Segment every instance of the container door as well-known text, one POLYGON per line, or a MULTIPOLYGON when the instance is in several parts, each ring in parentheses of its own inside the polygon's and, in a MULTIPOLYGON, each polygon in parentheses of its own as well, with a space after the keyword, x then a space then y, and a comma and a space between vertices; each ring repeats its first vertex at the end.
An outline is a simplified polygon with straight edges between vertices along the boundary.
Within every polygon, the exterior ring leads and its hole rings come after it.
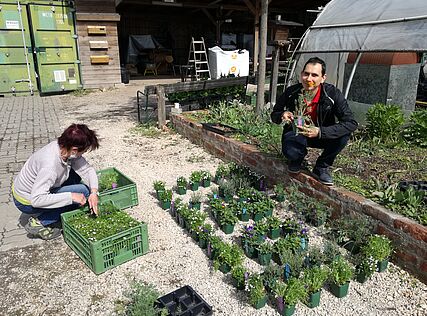
POLYGON ((31 44, 30 31, 28 22, 26 6, 22 4, 19 8, 17 4, 12 2, 0 1, 0 91, 0 95, 7 95, 30 94, 37 90, 31 44))
POLYGON ((77 38, 74 25, 74 9, 67 6, 62 2, 54 5, 29 4, 34 47, 40 90, 43 93, 66 91, 74 90, 81 87, 77 49, 77 38))

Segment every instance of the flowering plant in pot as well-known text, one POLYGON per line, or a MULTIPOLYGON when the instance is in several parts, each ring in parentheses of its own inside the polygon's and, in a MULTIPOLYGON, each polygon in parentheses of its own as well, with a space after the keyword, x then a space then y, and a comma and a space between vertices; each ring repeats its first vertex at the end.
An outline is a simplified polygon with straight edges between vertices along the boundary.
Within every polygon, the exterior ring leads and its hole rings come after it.
POLYGON ((222 164, 219 164, 216 170, 215 175, 215 182, 219 183, 218 182, 219 180, 224 179, 229 176, 230 171, 229 170, 228 166, 226 164, 220 163, 222 164))
POLYGON ((212 176, 210 172, 205 170, 206 171, 201 171, 202 186, 205 187, 209 187, 210 185, 212 176))
POLYGON ((329 268, 326 266, 315 266, 304 270, 302 279, 305 285, 307 290, 307 294, 306 301, 308 307, 313 308, 319 306, 321 289, 329 278, 329 268))
POLYGON ((159 194, 159 199, 161 203, 161 207, 165 210, 170 208, 172 199, 172 190, 167 190, 163 191, 160 191, 159 194))
POLYGON ((231 270, 231 275, 234 282, 235 287, 240 290, 243 290, 245 287, 245 283, 249 277, 249 273, 248 270, 240 264, 239 265, 235 265, 231 270))
POLYGON ((242 234, 241 236, 242 242, 242 246, 246 255, 250 258, 256 258, 257 256, 257 249, 256 251, 257 246, 260 242, 259 238, 256 234, 253 225, 245 225, 242 230, 242 234))
POLYGON ((309 248, 307 255, 307 262, 309 267, 318 267, 325 263, 326 263, 327 259, 326 255, 324 251, 322 251, 322 248, 317 246, 313 246, 309 248))
POLYGON ((205 249, 207 246, 208 241, 210 237, 212 234, 212 225, 205 223, 202 224, 202 225, 198 227, 199 235, 199 246, 203 249, 205 249))
POLYGON ((227 202, 231 201, 234 195, 235 190, 234 185, 231 181, 221 180, 218 182, 219 190, 219 196, 221 197, 227 202))
POLYGON ((114 171, 109 171, 99 175, 99 181, 98 179, 99 185, 98 184, 100 193, 104 191, 117 188, 119 186, 118 184, 119 178, 119 174, 114 171))
POLYGON ((278 281, 275 285, 273 289, 276 298, 279 311, 281 315, 291 316, 294 313, 296 304, 300 301, 304 300, 307 295, 307 291, 304 284, 300 279, 292 277, 286 283, 282 281, 278 281))
POLYGON ((333 260, 330 266, 330 278, 329 276, 330 284, 330 290, 336 297, 341 298, 347 295, 349 287, 350 281, 354 274, 354 270, 350 263, 341 256, 333 260))
POLYGON ((177 188, 178 194, 182 195, 186 193, 188 183, 186 178, 182 176, 181 176, 177 178, 177 188))
POLYGON ((238 196, 240 201, 250 201, 250 200, 252 196, 256 190, 254 188, 250 187, 241 187, 243 188, 239 188, 238 192, 237 190, 237 194, 238 196))
POLYGON ((187 220, 190 232, 192 233, 192 237, 197 241, 198 241, 200 230, 199 232, 199 227, 202 226, 205 220, 207 215, 205 212, 197 211, 193 211, 189 213, 187 220))
POLYGON ((280 261, 282 266, 283 266, 283 277, 285 281, 290 279, 292 277, 299 278, 302 271, 303 271, 304 267, 304 262, 305 256, 299 253, 293 253, 291 250, 287 249, 283 249, 279 254, 280 261))
POLYGON ((266 218, 266 222, 268 226, 268 230, 267 234, 269 238, 274 240, 280 237, 281 231, 281 219, 276 216, 271 216, 266 218))
POLYGON ((272 257, 273 245, 272 243, 267 240, 265 240, 265 241, 257 245, 258 259, 259 263, 264 266, 268 265, 270 262, 272 257))
POLYGON ((377 268, 377 260, 376 260, 370 255, 366 255, 362 253, 361 253, 356 256, 355 261, 356 266, 355 269, 356 280, 361 283, 365 282, 373 275, 377 268))
POLYGON ((362 247, 362 253, 366 256, 370 256, 378 262, 377 266, 377 270, 380 272, 384 271, 387 267, 389 258, 393 252, 393 248, 390 240, 386 236, 378 235, 373 235, 369 237, 367 242, 362 247))
POLYGON ((221 209, 221 210, 218 214, 218 220, 222 230, 227 234, 231 234, 233 232, 235 224, 238 222, 238 219, 233 210, 234 209, 228 208, 230 207, 226 207, 221 209))
POLYGON ((165 186, 165 182, 158 180, 157 180, 153 182, 153 187, 156 192, 157 197, 159 200, 159 193, 160 191, 164 191, 166 190, 165 186))
POLYGON ((263 283, 262 276, 256 273, 252 273, 249 277, 246 283, 245 290, 248 292, 248 296, 250 304, 257 309, 264 307, 267 301, 267 293, 263 283))
POLYGON ((284 185, 280 183, 274 186, 273 189, 275 196, 276 201, 280 202, 284 202, 286 198, 285 197, 285 192, 284 185))
POLYGON ((190 208, 194 208, 195 209, 200 210, 201 206, 201 202, 203 195, 199 192, 195 192, 190 195, 190 203, 189 201, 190 208))
POLYGON ((273 288, 276 282, 282 278, 283 272, 283 268, 278 265, 272 264, 268 264, 265 268, 262 274, 262 277, 264 285, 267 291, 268 292, 272 291, 273 288))
POLYGON ((197 191, 199 187, 200 183, 202 179, 202 175, 201 171, 195 171, 193 172, 192 172, 189 178, 189 183, 192 191, 197 191))
POLYGON ((231 269, 233 267, 237 265, 241 265, 243 261, 243 253, 240 247, 234 244, 230 244, 223 242, 218 244, 218 245, 215 249, 215 255, 213 261, 213 265, 216 270, 220 269, 220 271, 224 273, 228 273, 231 269))

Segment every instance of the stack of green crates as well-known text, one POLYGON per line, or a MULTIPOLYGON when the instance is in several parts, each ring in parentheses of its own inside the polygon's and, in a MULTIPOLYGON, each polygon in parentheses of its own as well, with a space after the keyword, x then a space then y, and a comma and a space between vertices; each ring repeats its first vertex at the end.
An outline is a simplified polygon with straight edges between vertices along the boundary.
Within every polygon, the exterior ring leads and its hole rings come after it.
POLYGON ((146 223, 141 223, 137 226, 133 227, 109 237, 96 241, 90 241, 83 236, 75 229, 69 225, 69 220, 83 212, 88 212, 87 208, 77 210, 63 213, 61 215, 64 239, 65 241, 87 265, 94 273, 99 274, 135 258, 147 253, 149 248, 148 243, 148 231, 146 223))
POLYGON ((136 184, 121 172, 115 168, 106 168, 108 169, 101 170, 97 172, 98 177, 105 173, 114 172, 119 175, 118 179, 117 188, 105 190, 99 194, 99 203, 103 203, 108 201, 112 201, 116 207, 121 210, 138 205, 138 196, 137 191, 136 184))

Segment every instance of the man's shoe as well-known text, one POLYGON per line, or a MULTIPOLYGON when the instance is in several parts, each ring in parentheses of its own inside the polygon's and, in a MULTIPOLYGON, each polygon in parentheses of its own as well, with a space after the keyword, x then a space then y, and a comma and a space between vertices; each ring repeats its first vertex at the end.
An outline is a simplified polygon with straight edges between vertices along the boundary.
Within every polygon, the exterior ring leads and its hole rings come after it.
POLYGON ((313 173, 318 181, 325 185, 331 186, 333 185, 333 181, 332 177, 329 172, 327 168, 314 167, 313 172, 313 173))
POLYGON ((299 161, 289 161, 288 164, 288 172, 291 173, 296 174, 300 172, 301 170, 301 162, 299 161))
POLYGON ((27 232, 32 236, 40 238, 44 240, 49 240, 54 239, 60 236, 61 236, 61 229, 43 226, 40 221, 36 218, 30 217, 27 224, 24 227, 27 232))

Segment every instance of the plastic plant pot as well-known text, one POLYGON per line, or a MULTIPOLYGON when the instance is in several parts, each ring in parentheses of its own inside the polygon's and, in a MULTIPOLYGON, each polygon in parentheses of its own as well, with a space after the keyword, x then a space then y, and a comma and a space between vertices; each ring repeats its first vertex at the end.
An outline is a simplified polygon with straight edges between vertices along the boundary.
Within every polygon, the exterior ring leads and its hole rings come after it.
POLYGON ((321 292, 320 290, 314 293, 310 294, 309 295, 307 303, 307 306, 311 308, 315 308, 315 307, 319 306, 320 302, 320 298, 321 292))
POLYGON ((384 259, 386 260, 378 261, 377 264, 377 271, 379 272, 383 272, 387 269, 389 261, 388 259, 384 259))
POLYGON ((339 298, 345 297, 348 293, 349 286, 350 282, 348 282, 343 285, 339 286, 335 284, 330 284, 330 290, 332 294, 339 298))
POLYGON ((211 184, 211 180, 202 180, 202 186, 205 187, 205 188, 210 186, 211 184))
POLYGON ((226 224, 221 226, 221 230, 226 234, 232 234, 234 230, 234 225, 228 224, 226 224))
POLYGON ((177 189, 177 193, 180 195, 185 195, 187 190, 185 187, 178 187, 177 189))
POLYGON ((274 240, 280 237, 281 231, 280 227, 275 229, 270 229, 268 232, 268 236, 269 238, 274 240))

